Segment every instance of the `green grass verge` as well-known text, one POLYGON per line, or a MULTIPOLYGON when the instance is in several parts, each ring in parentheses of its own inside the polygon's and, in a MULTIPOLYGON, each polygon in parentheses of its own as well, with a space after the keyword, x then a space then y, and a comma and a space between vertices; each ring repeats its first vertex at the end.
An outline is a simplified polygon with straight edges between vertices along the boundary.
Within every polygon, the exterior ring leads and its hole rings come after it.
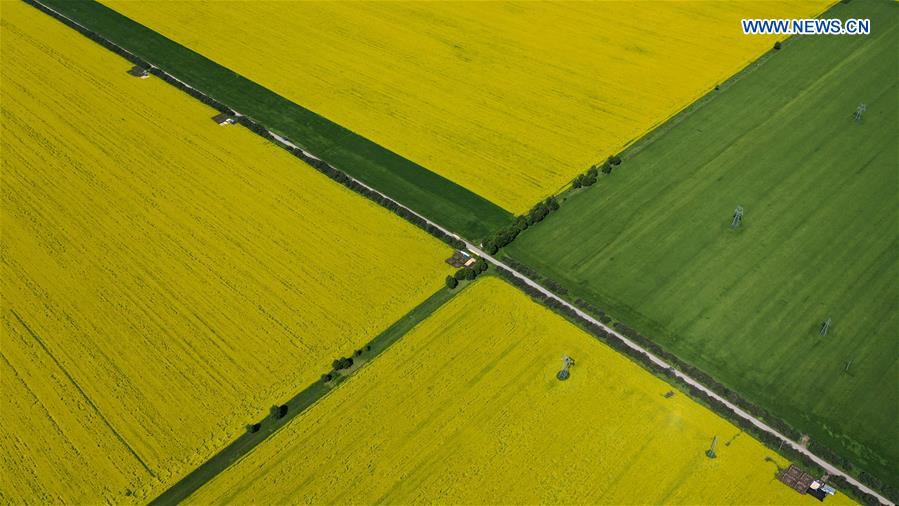
POLYGON ((899 357, 897 353, 899 284, 897 197, 897 48, 899 44, 899 3, 871 0, 836 5, 824 17, 871 18, 871 36, 796 36, 763 63, 676 120, 676 124, 624 154, 624 164, 590 189, 571 193, 561 209, 523 234, 504 252, 566 286, 573 301, 578 296, 602 308, 812 437, 816 441, 851 458, 854 464, 898 488, 899 436, 895 418, 899 397, 899 357), (747 209, 743 227, 730 231, 731 215, 738 204, 747 209), (830 316, 834 323, 827 337, 818 336, 819 323, 830 316), (852 114, 861 101, 868 105, 862 122, 853 121, 852 114))
POLYGON ((443 226, 473 240, 480 239, 513 220, 510 213, 472 192, 306 109, 93 0, 40 0, 45 4, 222 103, 252 118, 276 133, 288 137, 311 153, 443 226))
POLYGON ((463 281, 454 291, 443 287, 376 337, 365 346, 361 355, 354 357, 354 367, 332 373, 332 378, 329 382, 322 379, 310 385, 285 403, 289 407, 285 417, 279 418, 273 414, 259 422, 261 426, 256 433, 248 430, 219 452, 171 487, 150 503, 156 505, 173 505, 181 502, 232 464, 249 453, 257 446, 350 377, 358 370, 386 350, 403 336, 467 286, 471 282, 463 281))

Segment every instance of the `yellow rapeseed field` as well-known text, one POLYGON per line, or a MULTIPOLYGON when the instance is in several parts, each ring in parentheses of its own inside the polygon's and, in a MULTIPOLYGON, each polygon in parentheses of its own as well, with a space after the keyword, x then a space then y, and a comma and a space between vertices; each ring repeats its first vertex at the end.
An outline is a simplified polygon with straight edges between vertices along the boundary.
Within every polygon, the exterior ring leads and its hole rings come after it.
POLYGON ((105 4, 298 103, 482 195, 510 211, 519 213, 565 185, 578 173, 614 153, 770 49, 777 37, 742 35, 741 17, 804 17, 819 14, 831 1, 679 1, 556 3, 524 2, 223 2, 207 0, 173 2, 102 0, 105 4))
POLYGON ((361 346, 439 288, 450 268, 442 262, 450 250, 425 233, 335 183, 242 127, 219 127, 210 119, 216 112, 156 78, 139 79, 126 75, 129 63, 23 2, 2 2, 2 244, 0 252, 2 297, 0 503, 79 504, 146 502, 264 416, 272 405, 287 399, 329 369, 332 360, 361 346))
MULTIPOLYGON (((558 503, 579 504, 817 504, 808 496, 802 496, 774 479, 774 473, 788 462, 680 392, 666 399, 670 386, 497 278, 487 277, 466 289, 361 371, 191 497, 198 504, 254 503, 359 504, 363 503, 514 504, 558 503), (576 359, 569 381, 561 382, 555 378, 564 353, 576 359), (716 460, 703 454, 716 434, 719 438, 716 460)), ((827 502, 848 502, 843 495, 827 502)))

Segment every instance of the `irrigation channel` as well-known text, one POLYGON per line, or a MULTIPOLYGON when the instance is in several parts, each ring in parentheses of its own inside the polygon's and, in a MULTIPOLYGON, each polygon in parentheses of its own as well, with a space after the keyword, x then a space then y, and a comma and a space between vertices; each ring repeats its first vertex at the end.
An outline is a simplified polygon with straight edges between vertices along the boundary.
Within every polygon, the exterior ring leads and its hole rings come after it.
MULTIPOLYGON (((877 498, 881 503, 891 506, 896 505, 877 492, 748 413, 693 378, 677 370, 663 360, 528 277, 481 250, 478 246, 425 217, 380 191, 347 174, 348 179, 384 199, 388 200, 438 230, 465 243, 467 249, 495 266, 500 267, 549 298, 571 310, 581 319, 594 325, 617 337, 630 348, 645 355, 653 362, 663 368, 672 370, 674 376, 725 405, 738 416, 748 421, 758 428, 774 436, 797 452, 805 455, 832 476, 839 476, 860 490, 877 498)), ((280 420, 285 422, 270 425, 255 433, 247 432, 158 497, 150 504, 176 504, 184 499, 242 455, 246 454, 262 441, 272 434, 289 419, 310 405, 331 387, 319 381, 303 390, 287 404, 293 411, 280 420)), ((286 147, 302 151, 304 155, 317 160, 321 160, 287 138, 266 130, 274 141, 286 147)), ((85 30, 90 31, 78 22, 37 0, 31 0, 47 11, 85 30)), ((198 90, 174 76, 168 75, 183 85, 201 94, 198 90)), ((120 48, 123 52, 133 54, 106 38, 107 43, 120 48)), ((390 328, 404 322, 405 318, 390 328)))

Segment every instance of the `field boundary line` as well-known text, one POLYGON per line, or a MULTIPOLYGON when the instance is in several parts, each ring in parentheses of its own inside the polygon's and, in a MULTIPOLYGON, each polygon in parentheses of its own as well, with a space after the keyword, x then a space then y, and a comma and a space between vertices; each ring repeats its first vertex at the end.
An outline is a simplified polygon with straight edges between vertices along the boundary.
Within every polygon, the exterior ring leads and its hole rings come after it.
MULTIPOLYGON (((642 133, 626 142, 619 150, 618 155, 624 160, 630 158, 653 144, 658 138, 706 105, 714 98, 716 93, 732 86, 752 73, 764 64, 779 51, 772 48, 754 59, 750 60, 728 77, 713 87, 700 92, 692 98, 686 101, 684 105, 664 118, 657 121, 650 126, 642 133)), ((559 187, 551 196, 563 200, 573 189, 570 181, 559 187)), ((820 18, 841 2, 833 0, 814 18, 820 18)), ((789 45, 797 35, 790 35, 780 41, 784 46, 789 45)))
POLYGON ((270 415, 259 422, 260 426, 256 433, 248 430, 172 485, 158 496, 150 501, 149 505, 172 505, 180 503, 228 468, 250 455, 256 447, 289 425, 292 420, 323 400, 340 385, 371 364, 374 360, 404 337, 407 333, 452 299, 472 283, 466 282, 455 289, 440 288, 434 293, 384 330, 360 349, 366 350, 363 355, 354 357, 359 363, 347 370, 339 371, 332 371, 330 380, 320 379, 309 385, 284 403, 288 408, 287 413, 281 418, 270 415))
POLYGON ((848 474, 753 416, 703 384, 673 367, 664 360, 660 358, 617 331, 598 320, 541 285, 502 262, 481 251, 473 245, 468 245, 471 250, 498 268, 502 269, 535 290, 574 313, 580 320, 600 328, 618 339, 631 349, 645 356, 649 361, 663 369, 671 372, 672 377, 679 379, 688 385, 697 389, 713 399, 721 403, 735 413, 738 417, 751 423, 757 428, 772 435, 796 451, 804 455, 820 466, 831 476, 840 476, 859 490, 875 497, 882 503, 891 506, 895 505, 876 491, 863 484, 848 474))
MULTIPOLYGON (((881 503, 891 506, 896 505, 875 491, 863 484, 850 475, 795 442, 718 394, 700 382, 674 368, 663 360, 616 331, 591 316, 530 278, 483 251, 479 247, 409 208, 376 189, 366 184, 349 174, 345 174, 349 180, 386 200, 394 203, 402 209, 450 237, 462 241, 468 249, 495 266, 507 271, 513 276, 574 313, 584 321, 596 326, 615 336, 631 349, 646 356, 651 362, 664 369, 672 371, 672 376, 699 390, 732 410, 736 415, 752 424, 761 430, 774 436, 793 449, 809 458, 824 469, 832 476, 839 476, 861 491, 877 498, 881 503)), ((304 156, 314 160, 321 161, 285 137, 273 133, 268 128, 262 127, 271 138, 284 146, 300 152, 304 156)), ((70 18, 47 6, 40 0, 25 0, 41 7, 81 27, 86 31, 93 32, 70 18)), ((133 54, 122 47, 122 51, 133 54)), ((199 91, 201 95, 211 98, 199 91)), ((118 44, 109 43, 121 48, 118 44)))
POLYGON ((234 113, 251 124, 243 126, 279 132, 284 137, 309 143, 304 148, 330 160, 331 167, 345 173, 349 171, 335 168, 342 165, 373 186, 396 194, 456 229, 465 231, 467 235, 478 238, 514 220, 513 214, 486 198, 423 166, 278 94, 274 91, 133 20, 94 0, 22 0, 71 27, 96 42, 221 112, 234 113))
POLYGON ((170 84, 169 80, 176 82, 189 95, 196 100, 202 97, 207 100, 206 105, 216 108, 211 102, 225 108, 237 118, 239 125, 285 149, 331 179, 341 184, 357 194, 372 201, 408 222, 457 249, 464 247, 460 236, 439 225, 372 186, 312 154, 296 142, 269 129, 249 116, 231 108, 146 60, 44 3, 40 0, 21 0, 52 16, 78 27, 84 36, 89 33, 101 38, 106 44, 114 47, 123 54, 127 54, 132 60, 144 62, 155 72, 161 74, 161 79, 170 84), (417 219, 412 219, 397 210, 401 210, 417 219), (249 126, 240 120, 247 119, 249 126))
MULTIPOLYGON (((721 82, 694 97, 682 107, 665 118, 656 122, 643 134, 636 137, 625 144, 621 150, 621 156, 626 155, 630 156, 638 153, 655 142, 659 136, 663 135, 671 128, 677 125, 712 100, 717 92, 732 86, 754 72, 777 53, 779 49, 771 48, 758 57, 747 62, 733 74, 721 82)), ((828 13, 832 8, 839 4, 839 0, 833 0, 813 18, 817 19, 828 13)), ((779 41, 782 45, 791 44, 796 35, 790 35, 779 41)))
POLYGON ((100 409, 87 394, 71 374, 50 351, 40 337, 31 329, 14 309, 10 309, 10 313, 14 316, 19 323, 49 357, 79 393, 82 397, 118 440, 132 455, 151 476, 156 477, 156 474, 113 426, 100 409))

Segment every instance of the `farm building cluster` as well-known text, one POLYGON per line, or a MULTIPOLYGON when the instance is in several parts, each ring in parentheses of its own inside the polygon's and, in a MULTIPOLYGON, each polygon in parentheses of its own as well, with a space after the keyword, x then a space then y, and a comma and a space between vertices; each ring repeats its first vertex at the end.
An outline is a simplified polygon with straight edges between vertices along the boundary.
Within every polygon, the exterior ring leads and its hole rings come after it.
POLYGON ((834 495, 836 491, 833 487, 827 485, 824 479, 817 480, 812 476, 794 465, 790 465, 788 468, 778 473, 777 478, 782 482, 795 490, 801 494, 808 494, 823 502, 826 497, 834 495))
POLYGON ((455 268, 470 267, 476 263, 477 259, 471 254, 466 251, 460 250, 456 250, 452 256, 445 261, 455 268))

